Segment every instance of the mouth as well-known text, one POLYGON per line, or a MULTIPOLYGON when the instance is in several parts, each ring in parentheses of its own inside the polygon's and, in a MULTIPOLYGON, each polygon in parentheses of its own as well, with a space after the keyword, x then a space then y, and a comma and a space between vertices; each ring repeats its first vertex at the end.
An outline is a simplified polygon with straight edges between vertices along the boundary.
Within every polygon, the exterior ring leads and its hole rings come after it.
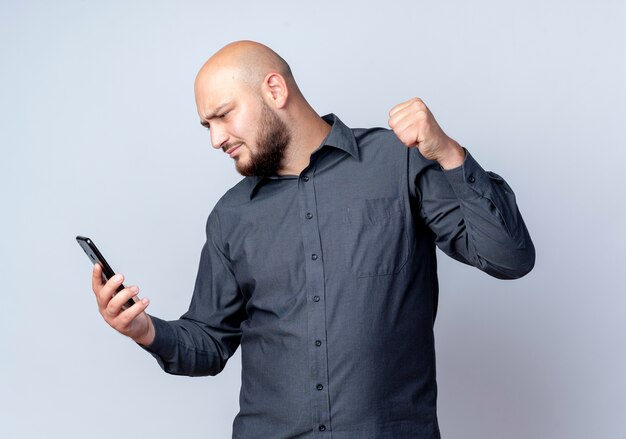
POLYGON ((225 152, 231 157, 233 157, 235 152, 240 148, 241 144, 234 146, 230 148, 226 151, 225 152))

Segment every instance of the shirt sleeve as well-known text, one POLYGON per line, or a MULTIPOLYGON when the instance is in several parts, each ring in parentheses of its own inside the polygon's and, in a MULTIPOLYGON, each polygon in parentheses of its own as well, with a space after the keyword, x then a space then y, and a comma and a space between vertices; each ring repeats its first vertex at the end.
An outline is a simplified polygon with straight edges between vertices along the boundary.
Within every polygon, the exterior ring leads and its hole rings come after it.
POLYGON ((171 374, 192 376, 215 375, 222 371, 227 361, 234 353, 240 344, 241 336, 241 322, 246 319, 245 303, 235 278, 230 261, 225 252, 221 240, 219 217, 214 209, 207 221, 206 231, 207 239, 202 249, 197 277, 189 310, 178 320, 167 321, 151 316, 155 329, 155 338, 152 344, 144 348, 154 356, 163 370, 171 374))
POLYGON ((421 218, 429 229, 434 233, 436 245, 444 252, 453 258, 467 264, 472 265, 497 278, 504 279, 515 279, 523 276, 532 270, 535 260, 535 249, 516 202, 515 196, 509 185, 497 174, 483 170, 467 150, 464 162, 461 166, 450 170, 443 170, 437 162, 426 160, 419 152, 417 148, 410 148, 409 157, 410 179, 414 197, 418 200, 421 218))

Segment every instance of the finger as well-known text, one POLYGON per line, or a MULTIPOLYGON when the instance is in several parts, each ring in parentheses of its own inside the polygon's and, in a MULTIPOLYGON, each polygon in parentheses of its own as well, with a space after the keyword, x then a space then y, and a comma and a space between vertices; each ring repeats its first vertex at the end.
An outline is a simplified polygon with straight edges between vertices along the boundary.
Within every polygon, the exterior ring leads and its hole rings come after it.
POLYGON ((422 116, 411 114, 407 112, 402 112, 397 114, 390 123, 395 134, 406 146, 415 146, 422 130, 423 125, 422 120, 422 116))
POLYGON ((419 145, 419 141, 416 134, 413 132, 409 130, 405 130, 403 131, 395 132, 395 133, 398 138, 405 146, 410 147, 414 147, 419 145))
POLYGON ((92 290, 95 292, 100 290, 105 283, 105 282, 102 276, 102 268, 99 263, 95 263, 93 268, 92 277, 92 290))
POLYGON ((391 115, 389 122, 389 126, 395 131, 400 128, 405 121, 413 119, 415 116, 413 112, 409 110, 409 107, 405 107, 405 108, 401 110, 396 112, 392 117, 391 115))
POLYGON ((419 125, 428 120, 429 116, 428 109, 423 105, 418 103, 416 104, 412 104, 395 113, 389 120, 389 125, 395 132, 399 129, 406 129, 406 126, 411 125, 419 125))
POLYGON ((105 308, 105 313, 110 317, 115 317, 119 315, 122 311, 122 307, 128 302, 128 300, 135 296, 139 293, 139 288, 136 286, 130 286, 132 287, 125 288, 116 294, 108 303, 105 308))
POLYGON ((389 112, 389 114, 390 118, 399 111, 407 107, 411 104, 412 100, 408 100, 408 101, 403 102, 394 106, 389 112))
POLYGON ((116 274, 104 284, 96 294, 98 302, 101 308, 106 307, 109 302, 112 298, 117 290, 123 282, 124 278, 123 274, 116 274))
POLYGON ((421 98, 415 97, 397 105, 390 110, 389 115, 391 117, 398 112, 410 108, 408 107, 413 107, 417 110, 425 109, 427 108, 424 102, 421 98))
POLYGON ((134 305, 123 311, 118 317, 118 322, 125 327, 131 324, 132 321, 145 311, 148 306, 150 302, 149 299, 144 297, 140 300, 136 301, 134 305))

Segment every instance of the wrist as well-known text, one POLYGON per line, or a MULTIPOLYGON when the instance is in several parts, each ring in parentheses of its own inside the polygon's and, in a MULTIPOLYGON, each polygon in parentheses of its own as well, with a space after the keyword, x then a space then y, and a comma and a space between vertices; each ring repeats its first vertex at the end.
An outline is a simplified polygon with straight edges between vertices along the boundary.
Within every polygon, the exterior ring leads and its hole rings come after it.
POLYGON ((155 338, 155 329, 152 320, 148 314, 145 314, 147 321, 147 329, 143 334, 136 337, 132 337, 135 342, 143 346, 148 346, 152 344, 155 338))
POLYGON ((448 138, 442 153, 437 159, 437 161, 441 167, 445 170, 449 170, 461 166, 464 162, 466 153, 464 148, 460 146, 458 142, 450 138, 448 138))

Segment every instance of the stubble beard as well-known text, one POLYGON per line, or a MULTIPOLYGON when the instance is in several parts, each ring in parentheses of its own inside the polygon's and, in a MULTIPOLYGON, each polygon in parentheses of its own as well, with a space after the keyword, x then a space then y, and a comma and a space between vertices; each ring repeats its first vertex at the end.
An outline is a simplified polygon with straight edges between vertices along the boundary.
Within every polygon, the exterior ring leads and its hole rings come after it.
POLYGON ((276 174, 280 168, 284 157, 284 154, 291 139, 291 134, 286 124, 269 108, 265 102, 261 101, 262 105, 262 111, 260 124, 257 134, 257 142, 255 151, 250 151, 250 160, 245 164, 236 164, 237 171, 244 176, 267 176, 276 174))

